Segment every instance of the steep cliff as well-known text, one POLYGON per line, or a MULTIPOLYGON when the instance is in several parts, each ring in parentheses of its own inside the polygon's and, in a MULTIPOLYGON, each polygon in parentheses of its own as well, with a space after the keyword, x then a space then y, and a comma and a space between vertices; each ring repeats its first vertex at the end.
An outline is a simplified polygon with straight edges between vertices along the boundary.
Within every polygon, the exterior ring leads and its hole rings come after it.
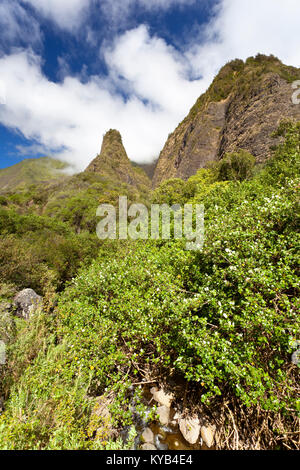
POLYGON ((128 157, 122 141, 122 138, 120 134, 117 130, 109 130, 104 136, 100 154, 92 161, 85 171, 88 172, 93 172, 111 179, 115 181, 119 181, 130 185, 137 186, 143 185, 148 187, 150 184, 150 180, 142 169, 132 165, 128 157))
POLYGON ((300 106, 292 103, 292 91, 291 82, 300 79, 300 69, 283 65, 276 57, 259 55, 251 58, 244 62, 238 59, 227 64, 222 68, 205 94, 200 97, 185 119, 169 137, 160 155, 153 179, 153 185, 157 186, 165 179, 176 177, 187 179, 194 174, 208 162, 222 158, 225 153, 234 151, 238 149, 245 149, 255 156, 257 163, 263 162, 270 156, 271 148, 278 142, 272 135, 281 120, 286 119, 300 120, 300 106))

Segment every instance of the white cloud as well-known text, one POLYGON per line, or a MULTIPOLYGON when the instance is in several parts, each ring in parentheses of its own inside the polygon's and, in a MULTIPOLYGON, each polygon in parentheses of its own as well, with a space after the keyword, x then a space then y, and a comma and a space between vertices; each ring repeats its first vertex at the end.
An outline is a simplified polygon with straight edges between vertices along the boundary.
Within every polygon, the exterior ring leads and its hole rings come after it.
POLYGON ((164 40, 157 37, 150 37, 148 30, 144 25, 139 27, 126 33, 119 39, 111 50, 107 52, 105 56, 113 77, 121 77, 126 80, 128 86, 127 91, 130 90, 137 96, 144 100, 146 99, 161 110, 167 110, 179 117, 183 110, 186 109, 186 103, 191 103, 199 93, 201 88, 199 82, 188 81, 187 72, 189 65, 183 56, 178 53, 173 47, 167 45, 164 40))
POLYGON ((203 43, 197 44, 195 40, 187 55, 197 73, 204 73, 211 78, 224 63, 235 58, 245 59, 258 53, 271 54, 277 56, 287 64, 300 67, 300 30, 299 26, 300 4, 298 0, 220 0, 216 11, 216 15, 201 33, 203 43))
POLYGON ((145 26, 134 29, 117 38, 112 46, 102 51, 110 74, 106 77, 92 76, 84 84, 77 78, 66 76, 62 83, 53 83, 44 76, 41 69, 41 58, 27 51, 19 52, 0 58, 1 79, 6 83, 6 106, 0 106, 0 123, 19 130, 24 136, 53 151, 57 151, 61 158, 77 165, 78 169, 84 169, 99 150, 103 133, 110 128, 120 129, 129 156, 136 161, 149 161, 160 152, 168 135, 185 116, 196 99, 207 86, 220 67, 227 61, 237 57, 244 58, 258 53, 275 54, 286 63, 300 66, 300 29, 297 24, 300 13, 300 3, 295 0, 222 0, 211 23, 200 32, 202 42, 193 37, 187 50, 183 52, 176 50, 159 37, 151 36, 145 26), (192 70, 194 76, 203 76, 198 81, 191 81, 187 73, 192 70), (127 102, 120 93, 120 89, 129 96, 127 102))
POLYGON ((106 17, 110 19, 110 21, 123 23, 131 15, 133 14, 138 6, 146 11, 167 10, 173 7, 184 6, 188 6, 200 1, 201 0, 97 0, 100 4, 102 12, 104 13, 106 17))
POLYGON ((103 133, 111 127, 119 129, 122 134, 129 156, 138 161, 149 161, 157 155, 167 135, 184 115, 186 110, 186 102, 193 103, 200 89, 184 78, 184 64, 176 60, 176 53, 161 40, 150 38, 145 27, 141 27, 120 38, 115 48, 106 55, 112 70, 111 80, 115 77, 118 85, 117 67, 115 63, 123 49, 131 43, 131 52, 127 63, 123 63, 120 71, 129 82, 125 82, 133 91, 126 102, 112 87, 112 83, 98 77, 91 77, 88 83, 82 84, 78 78, 66 77, 62 83, 53 83, 43 76, 41 69, 41 59, 33 54, 24 51, 0 58, 0 66, 3 81, 7 84, 7 93, 6 106, 0 107, 0 121, 6 126, 20 130, 26 138, 35 140, 46 147, 55 151, 64 159, 77 165, 78 169, 84 169, 99 150, 103 133), (153 79, 154 91, 148 78, 150 71, 146 64, 151 62, 151 68, 157 70, 153 79), (139 75, 138 69, 131 75, 131 67, 139 61, 145 74, 139 75))
POLYGON ((21 43, 26 44, 36 44, 40 42, 40 28, 38 22, 28 14, 24 8, 15 0, 0 0, 0 21, 1 41, 3 48, 12 45, 16 46, 21 43))
POLYGON ((29 4, 32 6, 43 15, 53 20, 62 28, 69 30, 75 29, 82 23, 84 19, 83 12, 88 8, 90 4, 90 0, 24 0, 22 1, 29 4))
POLYGON ((44 16, 56 22, 60 28, 66 29, 70 31, 78 29, 85 19, 84 12, 88 12, 92 3, 99 6, 102 13, 110 23, 118 21, 124 23, 131 14, 134 14, 136 7, 140 7, 147 11, 155 10, 159 9, 163 10, 167 10, 172 7, 177 6, 190 5, 200 0, 23 0, 23 2, 28 3, 44 16))

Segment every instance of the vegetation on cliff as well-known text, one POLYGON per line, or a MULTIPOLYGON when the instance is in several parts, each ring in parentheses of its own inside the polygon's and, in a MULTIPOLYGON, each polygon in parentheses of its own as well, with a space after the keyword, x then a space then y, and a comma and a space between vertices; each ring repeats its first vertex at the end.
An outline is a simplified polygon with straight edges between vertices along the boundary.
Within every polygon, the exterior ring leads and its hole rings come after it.
POLYGON ((231 61, 221 69, 206 92, 201 95, 186 117, 169 137, 160 155, 156 168, 153 181, 154 188, 164 180, 176 177, 186 180, 211 161, 217 161, 223 158, 226 153, 231 153, 243 150, 248 152, 254 156, 257 163, 263 163, 271 156, 271 147, 280 143, 280 138, 271 137, 282 119, 300 120, 300 108, 292 103, 292 82, 300 79, 300 69, 284 65, 277 57, 258 54, 256 57, 250 57, 246 61, 238 60, 231 61))

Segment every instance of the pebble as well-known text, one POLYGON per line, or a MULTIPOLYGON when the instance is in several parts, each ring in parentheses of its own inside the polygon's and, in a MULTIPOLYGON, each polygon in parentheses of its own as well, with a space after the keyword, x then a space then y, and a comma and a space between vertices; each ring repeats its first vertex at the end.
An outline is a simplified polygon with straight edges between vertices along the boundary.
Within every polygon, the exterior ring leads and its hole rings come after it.
POLYGON ((203 441, 207 446, 209 449, 214 443, 214 438, 216 430, 216 427, 214 426, 208 425, 210 426, 202 426, 201 429, 201 437, 203 441))
POLYGON ((151 429, 150 428, 146 428, 143 432, 141 436, 142 440, 146 443, 149 443, 154 444, 154 435, 151 429))
POLYGON ((156 450, 156 448, 153 444, 147 443, 146 443, 141 446, 141 450, 156 450))
POLYGON ((155 438, 155 444, 157 449, 160 450, 168 450, 168 445, 166 444, 161 443, 160 440, 163 437, 160 435, 156 435, 155 438))
POLYGON ((160 422, 163 426, 168 425, 170 417, 170 409, 164 405, 159 407, 158 407, 156 411, 159 417, 159 420, 160 422))
POLYGON ((155 387, 152 387, 150 391, 152 393, 154 400, 158 402, 159 404, 168 407, 166 408, 170 408, 171 406, 171 404, 174 398, 174 396, 173 394, 167 393, 162 389, 160 389, 160 390, 155 387))
POLYGON ((182 434, 185 440, 190 444, 195 444, 199 438, 200 432, 201 427, 199 419, 197 416, 193 416, 185 418, 180 418, 179 421, 179 427, 182 434))

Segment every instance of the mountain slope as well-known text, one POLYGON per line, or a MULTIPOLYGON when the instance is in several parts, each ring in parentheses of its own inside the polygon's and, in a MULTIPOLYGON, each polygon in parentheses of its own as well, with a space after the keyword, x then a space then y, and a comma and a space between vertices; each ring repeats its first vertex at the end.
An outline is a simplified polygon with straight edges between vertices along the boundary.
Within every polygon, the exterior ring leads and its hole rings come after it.
POLYGON ((63 180, 67 177, 63 170, 67 169, 67 164, 58 160, 47 157, 44 158, 28 159, 10 167, 0 170, 0 193, 10 192, 19 189, 25 188, 33 184, 47 183, 51 183, 55 181, 63 180))
POLYGON ((153 179, 153 185, 157 186, 165 179, 176 177, 187 179, 210 161, 221 159, 225 153, 234 151, 243 148, 255 156, 257 163, 261 163, 270 156, 270 148, 279 142, 270 135, 277 129, 280 121, 284 118, 300 120, 300 106, 295 106, 291 100, 293 91, 291 87, 292 82, 300 78, 300 69, 283 65, 276 57, 259 55, 254 58, 249 58, 245 63, 238 59, 227 64, 222 68, 210 87, 197 101, 186 118, 169 137, 160 155, 153 179))
POLYGON ((142 185, 146 186, 150 186, 150 180, 142 169, 132 165, 128 157, 125 149, 123 145, 122 138, 119 132, 111 129, 104 137, 100 154, 92 161, 85 171, 88 172, 92 172, 129 185, 138 186, 142 185))

